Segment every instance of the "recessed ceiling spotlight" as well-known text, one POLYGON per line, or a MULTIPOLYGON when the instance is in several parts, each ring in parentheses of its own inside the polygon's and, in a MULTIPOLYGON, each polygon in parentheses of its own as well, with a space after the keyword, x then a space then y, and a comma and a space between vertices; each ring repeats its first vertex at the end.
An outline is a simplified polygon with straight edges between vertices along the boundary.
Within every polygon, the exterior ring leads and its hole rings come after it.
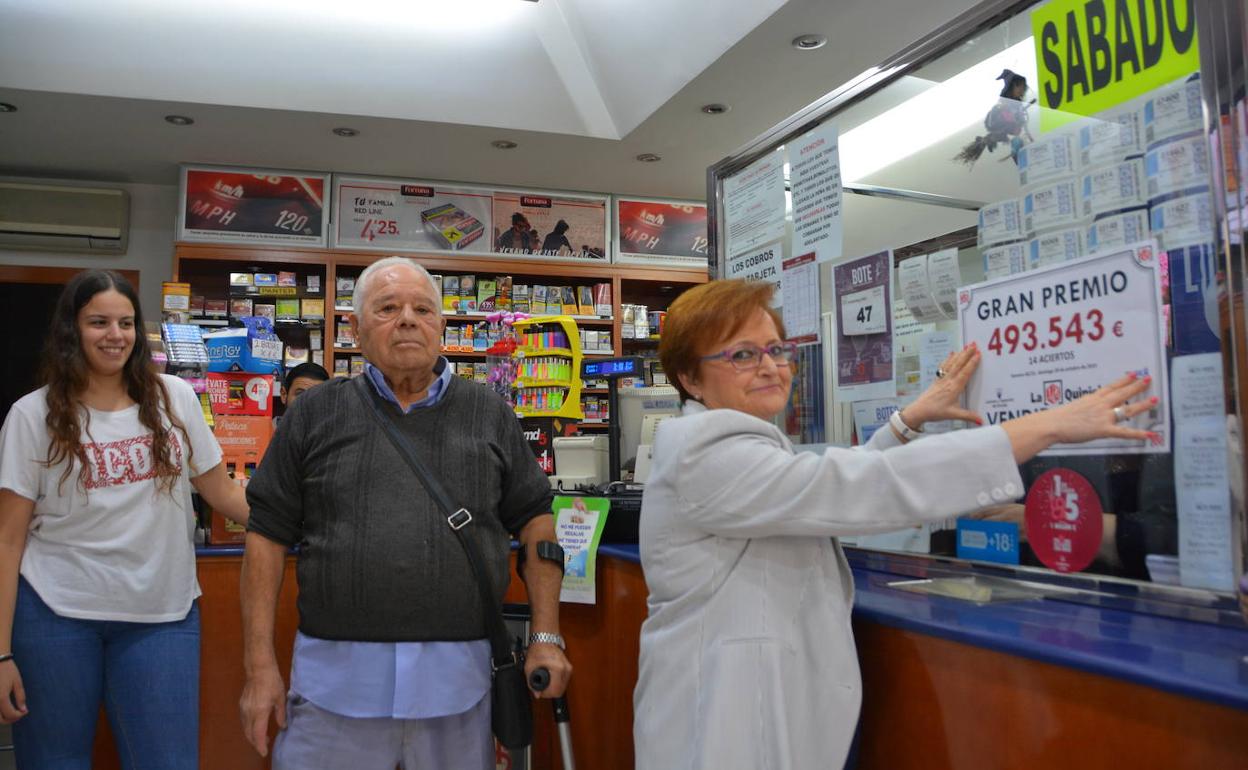
POLYGON ((17 111, 17 107, 13 104, 0 102, 0 113, 9 113, 17 111))
POLYGON ((514 149, 518 147, 518 143, 510 140, 503 140, 495 140, 491 142, 491 146, 497 149, 506 150, 514 149))
POLYGON ((164 120, 169 123, 178 126, 186 126, 191 125, 195 122, 193 118, 181 115, 165 115, 164 120))
POLYGON ((332 133, 341 137, 356 137, 360 132, 356 129, 348 127, 338 127, 333 129, 332 128, 332 133))
POLYGON ((814 50, 823 47, 827 42, 827 37, 820 35, 809 34, 796 37, 791 41, 791 45, 799 51, 805 51, 814 50))
POLYGON ((719 115, 728 112, 731 108, 729 105, 720 103, 712 103, 701 106, 701 111, 706 114, 711 115, 719 115))
POLYGON ((644 153, 636 156, 637 161, 649 163, 653 162, 657 162, 661 160, 661 156, 653 153, 644 153))

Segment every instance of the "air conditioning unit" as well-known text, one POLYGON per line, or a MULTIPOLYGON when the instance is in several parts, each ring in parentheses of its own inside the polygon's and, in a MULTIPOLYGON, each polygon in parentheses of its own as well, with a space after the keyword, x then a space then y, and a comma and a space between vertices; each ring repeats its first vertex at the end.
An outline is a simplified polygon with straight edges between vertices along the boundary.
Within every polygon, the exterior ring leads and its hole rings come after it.
POLYGON ((17 250, 26 249, 87 252, 101 254, 124 253, 127 248, 128 235, 129 195, 125 190, 0 182, 0 248, 17 250))

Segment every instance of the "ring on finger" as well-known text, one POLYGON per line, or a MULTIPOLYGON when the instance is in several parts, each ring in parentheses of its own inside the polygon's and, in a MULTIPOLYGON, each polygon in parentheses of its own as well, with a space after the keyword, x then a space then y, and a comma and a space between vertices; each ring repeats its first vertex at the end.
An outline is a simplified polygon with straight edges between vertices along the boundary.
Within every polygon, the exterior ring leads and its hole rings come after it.
POLYGON ((936 372, 936 377, 941 378, 945 377, 949 372, 943 368, 938 368, 936 372))
POLYGON ((1125 421, 1129 418, 1125 410, 1122 406, 1117 406, 1112 409, 1115 422, 1121 422, 1125 421))

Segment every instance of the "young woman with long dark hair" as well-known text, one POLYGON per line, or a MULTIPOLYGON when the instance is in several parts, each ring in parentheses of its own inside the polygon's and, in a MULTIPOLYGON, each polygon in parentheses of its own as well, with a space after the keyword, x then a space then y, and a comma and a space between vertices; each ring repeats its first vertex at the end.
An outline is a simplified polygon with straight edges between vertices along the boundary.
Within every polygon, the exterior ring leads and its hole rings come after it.
POLYGON ((0 721, 12 724, 19 768, 89 768, 97 714, 103 702, 124 767, 169 770, 198 767, 199 620, 190 492, 193 486, 215 510, 243 523, 249 514, 243 490, 227 476, 217 443, 205 423, 197 396, 186 382, 154 372, 136 291, 119 273, 105 270, 86 270, 72 278, 59 298, 45 346, 41 388, 15 402, 0 431, 0 721))

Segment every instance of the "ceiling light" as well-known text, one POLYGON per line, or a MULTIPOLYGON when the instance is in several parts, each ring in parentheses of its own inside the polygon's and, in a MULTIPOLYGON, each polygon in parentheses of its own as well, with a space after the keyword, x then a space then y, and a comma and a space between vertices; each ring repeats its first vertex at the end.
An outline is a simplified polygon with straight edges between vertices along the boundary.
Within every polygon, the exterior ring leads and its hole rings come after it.
POLYGON ((644 153, 636 156, 637 161, 649 163, 661 161, 661 156, 653 153, 644 153))
POLYGON ((13 104, 0 102, 0 113, 9 113, 17 111, 17 107, 13 104))
POLYGON ((519 144, 510 140, 495 140, 491 142, 491 146, 497 149, 506 150, 515 149, 519 144))
POLYGON ((701 111, 706 114, 713 115, 718 115, 726 113, 731 109, 729 105, 720 103, 712 103, 701 106, 701 111))
POLYGON ((800 51, 805 51, 814 50, 823 47, 827 42, 827 37, 820 35, 808 34, 796 37, 791 41, 791 45, 796 49, 800 51))
POLYGON ((341 137, 353 137, 358 135, 359 131, 356 129, 348 127, 338 127, 333 129, 332 128, 332 133, 341 137))
POLYGON ((164 118, 165 121, 173 125, 180 126, 187 126, 191 125, 195 122, 193 118, 181 115, 166 115, 164 118))

